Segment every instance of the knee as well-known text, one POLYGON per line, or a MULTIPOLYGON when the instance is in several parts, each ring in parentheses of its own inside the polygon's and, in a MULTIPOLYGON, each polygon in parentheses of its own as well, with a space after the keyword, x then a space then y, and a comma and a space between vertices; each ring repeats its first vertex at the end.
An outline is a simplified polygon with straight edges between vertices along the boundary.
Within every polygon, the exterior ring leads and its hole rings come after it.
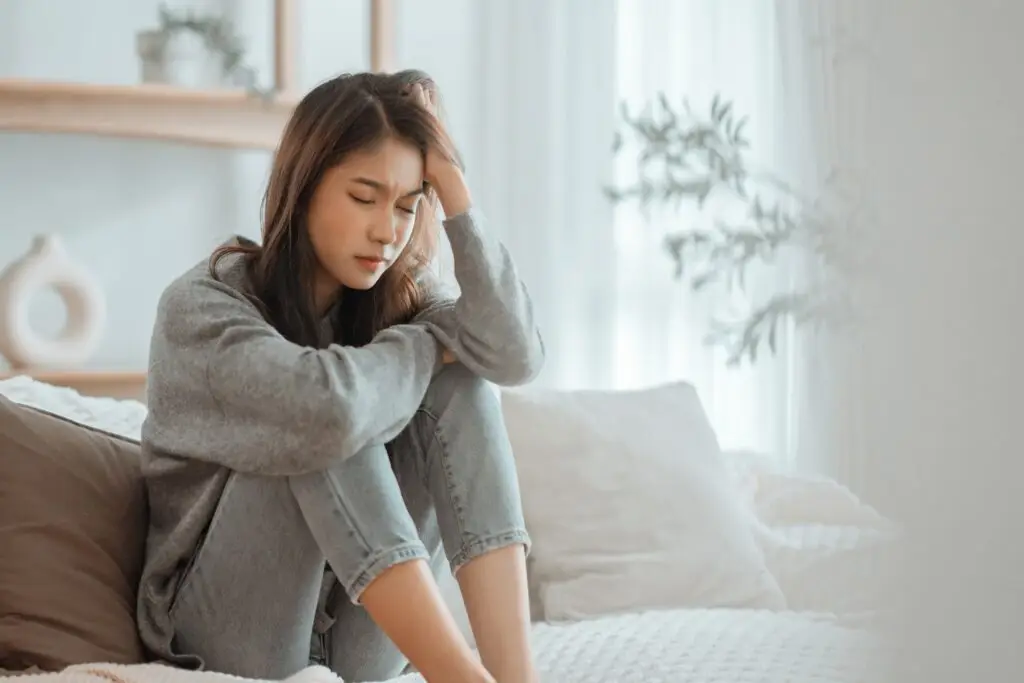
POLYGON ((500 401, 497 387, 477 375, 460 363, 452 363, 444 367, 434 378, 425 397, 424 406, 427 410, 439 414, 455 407, 459 409, 478 413, 482 411, 500 416, 500 401))

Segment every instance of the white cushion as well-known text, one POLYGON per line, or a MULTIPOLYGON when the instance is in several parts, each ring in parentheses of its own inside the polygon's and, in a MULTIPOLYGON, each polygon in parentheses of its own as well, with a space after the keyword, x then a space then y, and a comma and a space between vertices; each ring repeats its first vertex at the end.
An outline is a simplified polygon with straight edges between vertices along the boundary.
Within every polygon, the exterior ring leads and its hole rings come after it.
POLYGON ((548 620, 576 619, 653 608, 733 606, 783 608, 784 596, 768 570, 754 534, 753 512, 740 494, 723 458, 715 435, 694 388, 683 382, 636 391, 558 391, 529 388, 506 390, 501 403, 517 462, 526 521, 534 543, 530 561, 531 579, 540 613, 534 616, 548 620))

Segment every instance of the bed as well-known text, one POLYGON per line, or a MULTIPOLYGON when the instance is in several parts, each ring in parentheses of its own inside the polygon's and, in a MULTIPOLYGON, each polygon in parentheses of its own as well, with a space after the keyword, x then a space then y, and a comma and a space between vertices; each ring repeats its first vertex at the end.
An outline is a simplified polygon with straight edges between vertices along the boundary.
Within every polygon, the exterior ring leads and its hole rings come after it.
MULTIPOLYGON (((795 476, 768 467, 740 452, 727 455, 737 478, 747 486, 759 519, 756 534, 768 568, 787 597, 787 609, 705 608, 701 607, 648 609, 578 620, 535 623, 533 637, 543 680, 561 683, 784 683, 860 683, 874 680, 878 664, 886 654, 873 629, 880 614, 877 592, 867 579, 876 574, 896 536, 893 526, 836 482, 825 479, 795 476)), ((75 421, 129 437, 137 437, 146 409, 133 401, 81 397, 71 390, 54 388, 22 377, 0 382, 0 393, 20 403, 63 415, 75 421)), ((39 683, 52 681, 138 683, 213 683, 231 678, 217 674, 186 672, 155 665, 119 665, 96 663, 32 676, 39 683)), ((291 678, 300 683, 338 680, 323 667, 311 667, 291 678)), ((422 680, 414 673, 395 679, 410 683, 422 680)))
MULTIPOLYGON (((764 611, 682 610, 613 617, 566 625, 537 624, 534 634, 543 681, 562 683, 863 683, 876 680, 878 645, 867 631, 841 624, 841 619, 826 614, 772 613, 764 611)), ((40 683, 52 681, 113 683, 223 683, 222 679, 239 680, 214 674, 186 672, 148 665, 127 666, 95 665, 74 667, 61 674, 40 674, 32 677, 40 683)), ((321 667, 313 667, 291 678, 297 683, 337 682, 337 678, 321 667)), ((408 674, 392 681, 406 683, 423 683, 417 674, 408 674)))

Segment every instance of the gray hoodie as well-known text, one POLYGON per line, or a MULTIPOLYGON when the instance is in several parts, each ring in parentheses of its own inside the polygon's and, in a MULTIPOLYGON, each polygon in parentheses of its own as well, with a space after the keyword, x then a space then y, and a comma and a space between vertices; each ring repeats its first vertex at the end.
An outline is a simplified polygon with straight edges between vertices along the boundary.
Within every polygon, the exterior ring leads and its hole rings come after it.
POLYGON ((455 274, 461 293, 458 297, 431 296, 429 305, 409 323, 382 330, 369 344, 358 348, 334 344, 322 349, 302 347, 283 339, 247 297, 250 287, 241 256, 229 254, 218 266, 219 281, 210 276, 208 259, 197 264, 168 286, 160 298, 150 349, 147 396, 149 412, 142 430, 142 465, 149 495, 150 525, 138 604, 139 635, 154 657, 187 667, 195 662, 172 652, 173 629, 168 613, 182 575, 211 520, 231 470, 283 477, 320 470, 373 444, 384 444, 398 435, 417 410, 447 348, 470 370, 498 385, 522 384, 534 378, 543 364, 544 346, 535 324, 530 298, 504 245, 486 230, 482 214, 472 209, 443 223, 454 254, 455 274))

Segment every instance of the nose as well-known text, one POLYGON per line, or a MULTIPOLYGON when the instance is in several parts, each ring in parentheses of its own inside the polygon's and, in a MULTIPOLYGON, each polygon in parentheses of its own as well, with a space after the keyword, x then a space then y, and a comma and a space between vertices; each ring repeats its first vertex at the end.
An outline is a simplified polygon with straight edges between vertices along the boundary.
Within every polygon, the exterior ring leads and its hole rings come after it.
POLYGON ((388 245, 393 243, 397 240, 398 228, 398 220, 392 215, 385 214, 375 216, 369 230, 369 235, 371 240, 379 244, 388 245))

